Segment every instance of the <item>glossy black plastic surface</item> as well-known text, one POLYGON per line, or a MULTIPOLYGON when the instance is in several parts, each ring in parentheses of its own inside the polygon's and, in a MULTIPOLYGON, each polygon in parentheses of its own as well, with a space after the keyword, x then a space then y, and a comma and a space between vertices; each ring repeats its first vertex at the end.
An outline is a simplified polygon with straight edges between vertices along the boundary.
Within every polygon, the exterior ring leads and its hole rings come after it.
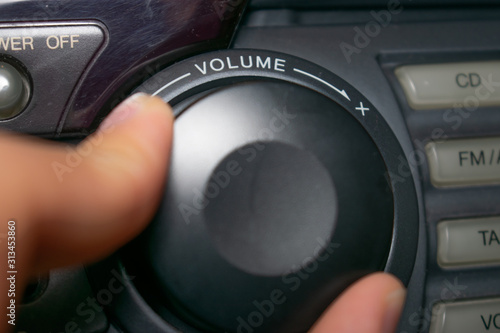
MULTIPOLYGON (((34 114, 33 119, 25 119, 23 131, 40 134, 47 136, 88 134, 93 123, 97 124, 108 111, 129 93, 133 87, 145 77, 157 71, 165 64, 194 53, 226 47, 229 43, 246 1, 239 1, 228 3, 215 0, 175 1, 168 0, 152 1, 127 1, 77 0, 49 1, 27 0, 23 1, 8 0, 0 2, 0 24, 7 26, 24 22, 30 22, 57 24, 77 23, 92 20, 102 23, 109 41, 102 53, 87 69, 85 74, 73 91, 71 98, 58 106, 56 112, 62 113, 58 118, 45 125, 44 113, 50 112, 48 104, 39 105, 34 114), (104 114, 97 114, 101 109, 104 114)), ((43 83, 49 86, 58 84, 50 76, 46 76, 43 83)))
POLYGON ((27 105, 21 113, 0 121, 0 128, 32 134, 45 135, 55 132, 70 97, 74 91, 79 81, 92 61, 107 44, 107 34, 104 26, 96 21, 83 21, 75 24, 60 23, 56 25, 51 23, 37 24, 0 24, 0 37, 3 42, 0 48, 0 59, 5 58, 19 64, 27 74, 29 78, 29 95, 27 99, 27 105))

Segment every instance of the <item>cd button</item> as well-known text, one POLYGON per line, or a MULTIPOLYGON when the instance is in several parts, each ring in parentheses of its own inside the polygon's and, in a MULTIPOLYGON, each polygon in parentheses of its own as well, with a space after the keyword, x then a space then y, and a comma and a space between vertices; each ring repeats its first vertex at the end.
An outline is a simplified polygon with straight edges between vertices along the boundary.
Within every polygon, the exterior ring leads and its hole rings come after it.
POLYGON ((395 73, 403 89, 410 107, 415 110, 452 108, 463 105, 490 106, 500 106, 500 90, 497 85, 500 80, 500 61, 485 61, 483 62, 473 62, 415 65, 402 66, 396 69, 395 73))

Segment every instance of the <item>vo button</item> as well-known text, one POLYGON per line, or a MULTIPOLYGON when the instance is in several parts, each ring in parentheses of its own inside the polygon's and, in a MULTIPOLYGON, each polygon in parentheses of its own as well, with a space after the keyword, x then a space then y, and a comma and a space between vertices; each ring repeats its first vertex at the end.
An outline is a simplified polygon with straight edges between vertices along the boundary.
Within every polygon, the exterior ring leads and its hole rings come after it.
POLYGON ((488 299, 465 301, 459 301, 451 303, 438 303, 433 307, 432 314, 432 321, 429 333, 468 333, 473 332, 475 333, 500 332, 500 314, 498 311, 500 304, 500 299, 488 299))
POLYGON ((498 314, 481 315, 481 318, 483 323, 486 330, 500 330, 500 313, 496 313, 498 314))

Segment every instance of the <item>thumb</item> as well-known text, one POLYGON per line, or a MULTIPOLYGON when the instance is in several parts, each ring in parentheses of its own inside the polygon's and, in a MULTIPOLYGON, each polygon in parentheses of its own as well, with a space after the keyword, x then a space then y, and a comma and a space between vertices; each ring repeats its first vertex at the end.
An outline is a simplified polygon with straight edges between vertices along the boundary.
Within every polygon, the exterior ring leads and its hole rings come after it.
POLYGON ((171 111, 161 99, 135 94, 116 108, 96 132, 76 147, 65 146, 36 139, 5 134, 0 136, 0 152, 8 162, 0 164, 0 182, 7 191, 0 189, 0 201, 4 202, 0 215, 1 221, 16 220, 17 228, 19 262, 24 262, 29 273, 46 270, 53 267, 96 260, 109 254, 130 240, 146 226, 156 209, 164 183, 170 147, 173 117, 171 111))
POLYGON ((397 326, 404 302, 406 292, 401 282, 391 275, 383 273, 376 273, 362 279, 342 293, 338 299, 329 307, 316 324, 312 328, 309 333, 329 333, 333 332, 344 333, 357 333, 361 332, 370 333, 390 333, 394 332, 397 326))

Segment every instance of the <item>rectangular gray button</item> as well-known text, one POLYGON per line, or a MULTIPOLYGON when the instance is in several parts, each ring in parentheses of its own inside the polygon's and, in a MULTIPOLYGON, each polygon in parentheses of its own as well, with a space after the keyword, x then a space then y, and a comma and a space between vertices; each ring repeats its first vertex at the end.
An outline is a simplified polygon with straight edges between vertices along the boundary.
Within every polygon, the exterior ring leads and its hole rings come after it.
POLYGON ((426 151, 428 159, 431 181, 436 186, 478 185, 500 183, 500 137, 493 138, 469 139, 452 140, 443 142, 431 142, 426 147, 426 151))
POLYGON ((409 65, 396 68, 395 73, 405 93, 409 105, 415 110, 434 109, 440 108, 492 106, 500 105, 500 61, 485 61, 481 62, 446 63, 442 64, 409 65))
POLYGON ((438 241, 437 260, 439 265, 443 267, 463 266, 485 264, 500 264, 500 217, 490 217, 488 218, 482 218, 444 221, 439 223, 437 227, 438 241))
POLYGON ((491 299, 468 301, 459 301, 451 303, 437 303, 433 308, 433 312, 431 325, 429 333, 485 333, 500 332, 500 299, 491 299))

